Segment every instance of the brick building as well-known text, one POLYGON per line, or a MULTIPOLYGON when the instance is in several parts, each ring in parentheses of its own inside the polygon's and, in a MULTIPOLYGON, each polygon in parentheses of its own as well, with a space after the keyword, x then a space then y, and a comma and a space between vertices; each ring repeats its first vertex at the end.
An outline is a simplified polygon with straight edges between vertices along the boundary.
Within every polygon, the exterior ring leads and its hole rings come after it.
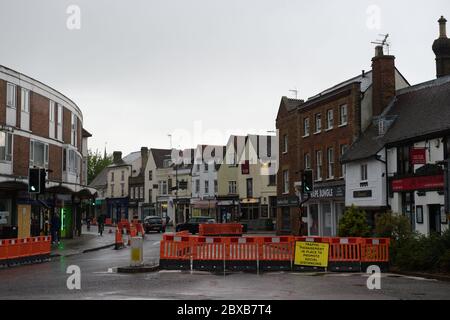
POLYGON ((394 56, 385 56, 378 51, 372 61, 372 70, 361 74, 334 86, 305 101, 282 97, 276 121, 276 126, 279 132, 279 163, 277 193, 277 233, 282 234, 300 234, 330 236, 337 234, 338 222, 345 208, 345 193, 344 168, 340 162, 340 158, 346 150, 370 124, 373 116, 379 114, 395 92, 395 88, 403 88, 409 84, 394 66, 394 56), (314 189, 301 218, 298 199, 307 196, 300 194, 302 172, 308 169, 313 170, 314 181, 314 189))
POLYGON ((61 236, 72 237, 76 226, 80 223, 83 212, 89 207, 83 208, 83 201, 95 196, 95 189, 86 186, 87 174, 87 139, 91 136, 83 127, 83 116, 81 111, 73 101, 54 89, 32 78, 0 65, 0 238, 23 237, 39 235, 44 230, 46 217, 50 218, 57 213, 61 218, 61 236), (28 172, 31 167, 43 168, 47 170, 45 194, 37 196, 28 194, 28 172))

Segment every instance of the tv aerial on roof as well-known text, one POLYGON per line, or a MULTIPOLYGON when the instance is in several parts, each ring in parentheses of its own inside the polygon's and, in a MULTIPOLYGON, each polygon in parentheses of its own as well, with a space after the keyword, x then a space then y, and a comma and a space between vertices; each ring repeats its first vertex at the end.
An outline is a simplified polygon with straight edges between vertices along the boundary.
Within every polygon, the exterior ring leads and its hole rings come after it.
POLYGON ((386 40, 388 40, 389 34, 380 34, 378 35, 384 38, 381 40, 377 40, 373 42, 370 42, 373 44, 380 45, 387 48, 388 55, 389 55, 390 43, 386 40))

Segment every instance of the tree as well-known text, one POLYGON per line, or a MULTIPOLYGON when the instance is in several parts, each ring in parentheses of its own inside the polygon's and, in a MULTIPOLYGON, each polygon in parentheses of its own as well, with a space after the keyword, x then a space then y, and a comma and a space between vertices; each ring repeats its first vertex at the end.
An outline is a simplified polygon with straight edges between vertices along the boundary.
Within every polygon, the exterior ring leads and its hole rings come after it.
POLYGON ((90 184, 94 179, 104 168, 113 163, 113 159, 112 155, 107 155, 106 153, 102 156, 100 152, 96 149, 95 154, 92 150, 88 150, 88 184, 90 184))
POLYGON ((370 235, 370 228, 367 222, 367 219, 365 211, 359 209, 353 205, 346 210, 343 216, 339 222, 339 237, 366 237, 370 235))

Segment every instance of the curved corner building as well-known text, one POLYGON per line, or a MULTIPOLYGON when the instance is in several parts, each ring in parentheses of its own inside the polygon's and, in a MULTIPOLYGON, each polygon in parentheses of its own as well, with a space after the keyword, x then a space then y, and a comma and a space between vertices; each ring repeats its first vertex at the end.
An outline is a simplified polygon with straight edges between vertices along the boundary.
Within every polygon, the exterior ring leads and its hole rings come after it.
POLYGON ((83 116, 81 110, 73 101, 54 89, 32 78, 0 65, 0 238, 22 238, 50 234, 48 222, 57 214, 61 220, 60 236, 70 238, 74 236, 82 218, 91 211, 92 200, 96 195, 97 190, 87 187, 87 140, 91 136, 83 127, 83 116), (29 168, 46 168, 45 191, 40 194, 29 194, 28 189, 29 168))

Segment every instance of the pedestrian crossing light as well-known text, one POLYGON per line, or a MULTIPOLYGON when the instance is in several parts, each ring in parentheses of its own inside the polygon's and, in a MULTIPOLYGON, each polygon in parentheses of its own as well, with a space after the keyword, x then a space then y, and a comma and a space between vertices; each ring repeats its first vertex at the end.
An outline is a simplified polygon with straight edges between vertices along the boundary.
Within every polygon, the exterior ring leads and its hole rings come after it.
POLYGON ((303 172, 302 183, 303 189, 303 193, 311 193, 313 190, 313 171, 311 170, 306 170, 303 172))
POLYGON ((40 192, 40 188, 41 184, 40 182, 41 176, 40 169, 36 168, 30 168, 29 171, 28 191, 30 193, 39 194, 40 192))

